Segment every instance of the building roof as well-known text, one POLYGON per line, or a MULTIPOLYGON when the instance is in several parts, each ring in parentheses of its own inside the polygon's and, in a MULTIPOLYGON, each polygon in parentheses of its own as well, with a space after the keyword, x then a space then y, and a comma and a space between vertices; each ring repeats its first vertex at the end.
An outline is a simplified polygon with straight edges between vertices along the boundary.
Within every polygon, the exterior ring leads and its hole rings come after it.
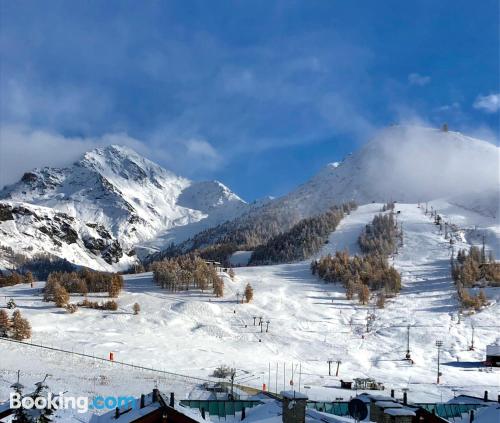
POLYGON ((470 395, 461 394, 450 400, 447 402, 453 404, 453 403, 460 404, 487 404, 492 402, 496 402, 496 401, 492 399, 488 399, 486 402, 483 397, 479 397, 470 395))
POLYGON ((381 408, 402 408, 403 406, 402 404, 392 401, 377 401, 376 400, 375 405, 381 408))
POLYGON ((383 412, 388 415, 395 416, 416 416, 416 414, 413 410, 406 408, 391 408, 383 410, 385 411, 383 412))
POLYGON ((281 394, 284 398, 290 399, 307 400, 308 398, 308 396, 300 392, 294 390, 291 390, 287 391, 282 391, 281 394))
POLYGON ((393 397, 376 394, 372 394, 364 393, 360 395, 357 397, 365 396, 369 398, 370 398, 371 401, 390 401, 394 402, 395 401, 393 397))

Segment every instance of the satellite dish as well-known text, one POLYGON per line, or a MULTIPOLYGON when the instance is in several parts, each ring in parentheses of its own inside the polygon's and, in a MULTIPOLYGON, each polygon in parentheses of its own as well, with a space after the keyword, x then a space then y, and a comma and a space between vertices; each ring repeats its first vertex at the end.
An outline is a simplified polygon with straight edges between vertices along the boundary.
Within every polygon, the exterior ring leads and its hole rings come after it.
POLYGON ((350 401, 349 400, 348 407, 349 415, 353 418, 358 421, 363 420, 367 417, 368 413, 368 409, 366 405, 362 400, 355 398, 350 401))

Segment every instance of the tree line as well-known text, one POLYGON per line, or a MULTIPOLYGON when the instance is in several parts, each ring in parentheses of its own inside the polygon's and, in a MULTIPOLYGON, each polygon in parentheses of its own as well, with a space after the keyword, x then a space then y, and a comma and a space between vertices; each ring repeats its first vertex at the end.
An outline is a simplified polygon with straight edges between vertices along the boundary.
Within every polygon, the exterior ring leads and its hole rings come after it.
POLYGON ((460 249, 457 254, 456 259, 452 254, 451 263, 451 274, 456 286, 459 301, 464 308, 478 310, 488 304, 488 299, 482 287, 477 294, 472 294, 468 289, 479 284, 500 287, 500 263, 496 263, 492 251, 487 255, 484 244, 481 250, 476 246, 471 246, 468 253, 465 249, 460 249))
POLYGON ((333 255, 328 255, 318 260, 314 260, 311 264, 311 270, 313 275, 317 275, 327 283, 334 283, 338 282, 342 283, 346 290, 346 298, 350 300, 357 296, 360 303, 365 304, 368 302, 370 295, 370 290, 380 290, 383 296, 399 292, 401 285, 401 278, 399 272, 393 267, 389 265, 385 257, 375 254, 370 254, 362 256, 350 256, 347 251, 338 251, 333 255))
POLYGON ((335 206, 325 213, 314 217, 303 219, 289 230, 273 237, 264 244, 257 247, 253 252, 250 260, 250 264, 257 265, 283 263, 306 259, 320 250, 327 240, 330 233, 334 231, 344 216, 357 208, 355 202, 350 202, 339 206, 335 206))
POLYGON ((162 288, 174 292, 182 290, 199 289, 203 292, 210 289, 216 297, 222 297, 224 294, 224 282, 214 266, 195 254, 190 254, 153 262, 150 266, 153 272, 153 281, 162 288))
POLYGON ((65 259, 63 259, 48 253, 37 253, 30 257, 20 253, 15 253, 11 247, 0 245, 0 254, 7 262, 11 263, 12 267, 11 272, 15 272, 23 275, 30 271, 37 280, 46 280, 49 274, 54 271, 65 271, 69 272, 77 269, 74 265, 65 259))
POLYGON ((389 207, 390 213, 376 215, 370 224, 366 225, 363 231, 360 235, 358 241, 361 251, 365 254, 375 254, 383 256, 389 255, 395 252, 398 242, 402 235, 402 233, 398 228, 392 211, 389 207))
POLYGON ((77 272, 53 272, 49 274, 43 293, 43 301, 55 301, 56 307, 65 308, 68 312, 73 313, 80 307, 84 307, 104 310, 115 310, 119 307, 113 299, 102 303, 89 301, 86 297, 82 302, 75 304, 70 304, 70 294, 74 293, 85 296, 89 293, 108 293, 109 297, 114 298, 118 296, 124 284, 122 275, 96 271, 84 268, 77 272))
POLYGON ((452 257, 451 262, 451 274, 454 281, 464 287, 472 287, 479 281, 484 281, 488 285, 497 287, 500 286, 500 263, 496 262, 492 252, 486 254, 484 246, 481 250, 476 246, 471 246, 468 253, 465 249, 460 249, 457 254, 456 258, 452 257))
POLYGON ((288 231, 304 218, 304 214, 295 207, 290 207, 286 204, 279 204, 273 202, 251 210, 235 219, 223 223, 215 227, 207 229, 178 245, 173 244, 163 251, 154 254, 144 260, 144 265, 166 258, 170 258, 193 252, 204 258, 221 262, 224 267, 229 267, 229 257, 235 252, 239 250, 253 251, 258 247, 264 245, 272 238, 288 231))
POLYGON ((21 274, 15 271, 13 271, 5 275, 0 275, 0 287, 12 286, 23 283, 31 283, 35 281, 35 279, 32 272, 29 271, 24 274, 21 274))
POLYGON ((401 277, 398 271, 388 263, 387 256, 395 251, 398 241, 402 235, 402 231, 398 230, 393 211, 395 204, 391 202, 384 206, 383 211, 389 210, 390 213, 376 215, 370 224, 367 224, 357 240, 363 255, 350 256, 347 251, 336 251, 334 255, 328 255, 312 262, 311 269, 313 275, 317 275, 327 283, 342 283, 346 291, 346 298, 350 300, 357 296, 358 301, 363 304, 367 304, 370 299, 370 291, 379 291, 376 305, 380 308, 384 307, 386 296, 398 293, 401 288, 401 277))

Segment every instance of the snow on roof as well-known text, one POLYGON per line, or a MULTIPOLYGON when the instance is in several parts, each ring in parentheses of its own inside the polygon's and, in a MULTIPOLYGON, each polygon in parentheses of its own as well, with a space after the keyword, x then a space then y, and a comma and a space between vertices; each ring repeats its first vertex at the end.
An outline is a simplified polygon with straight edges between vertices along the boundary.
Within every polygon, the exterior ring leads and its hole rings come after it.
POLYGON ((406 408, 391 408, 383 410, 385 411, 383 412, 388 415, 395 416, 416 416, 416 414, 413 410, 406 408))
POLYGON ((388 396, 373 394, 365 394, 373 401, 390 401, 394 402, 394 398, 388 396))
POLYGON ((400 404, 396 402, 392 401, 377 401, 376 400, 375 405, 381 408, 401 408, 404 407, 400 404))
POLYGON ((495 356, 500 355, 500 345, 496 344, 486 345, 486 355, 491 356, 489 355, 495 356))
POLYGON ((290 390, 288 391, 282 391, 281 394, 284 398, 291 399, 307 400, 308 398, 308 396, 300 392, 298 392, 294 390, 290 390))
POLYGON ((485 402, 483 398, 464 394, 462 394, 448 401, 448 403, 453 404, 486 404, 493 401, 489 400, 485 402))
MULTIPOLYGON (((480 408, 475 411, 474 423, 481 423, 500 422, 500 404, 495 403, 487 407, 480 408)), ((469 417, 467 417, 467 422, 469 421, 469 417)))
POLYGON ((306 409, 306 422, 314 421, 318 421, 330 423, 340 423, 355 422, 352 418, 347 416, 343 417, 318 411, 313 409, 306 409))
MULTIPOLYGON (((270 400, 270 401, 258 406, 248 409, 245 420, 244 421, 248 423, 282 423, 282 405, 280 401, 270 400)), ((354 420, 349 417, 342 417, 320 412, 312 409, 306 409, 306 423, 315 423, 319 422, 334 423, 344 423, 353 422, 354 420)))

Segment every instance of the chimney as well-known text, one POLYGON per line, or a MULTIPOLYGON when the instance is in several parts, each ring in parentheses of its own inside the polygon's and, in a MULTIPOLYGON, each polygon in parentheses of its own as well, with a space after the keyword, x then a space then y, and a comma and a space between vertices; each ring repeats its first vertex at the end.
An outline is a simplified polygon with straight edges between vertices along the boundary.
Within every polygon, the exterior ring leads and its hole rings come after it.
POLYGON ((155 403, 159 401, 159 390, 156 388, 154 388, 152 392, 152 402, 155 403))
POLYGON ((484 392, 484 401, 488 401, 488 392, 486 389, 484 392))
POLYGON ((391 393, 390 394, 391 398, 394 398, 395 397, 395 393, 394 389, 391 389, 391 393))
POLYGON ((170 401, 169 403, 170 407, 174 408, 175 406, 175 399, 174 392, 171 392, 170 395, 170 401))
POLYGON ((141 394, 140 401, 140 407, 141 409, 145 407, 145 395, 143 394, 141 394))
POLYGON ((282 418, 282 423, 305 423, 306 404, 308 397, 302 393, 293 390, 291 391, 282 391, 281 394, 283 398, 282 405, 283 409, 282 418))
POLYGON ((403 397, 403 404, 406 405, 407 405, 407 392, 404 392, 403 397))

